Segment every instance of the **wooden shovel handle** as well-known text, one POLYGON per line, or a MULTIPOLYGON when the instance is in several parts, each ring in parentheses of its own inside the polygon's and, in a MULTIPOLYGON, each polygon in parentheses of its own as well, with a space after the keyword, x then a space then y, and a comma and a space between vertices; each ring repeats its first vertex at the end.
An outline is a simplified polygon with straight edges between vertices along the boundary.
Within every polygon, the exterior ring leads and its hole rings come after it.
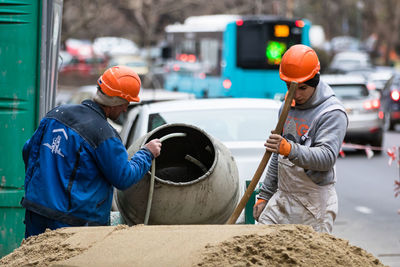
MULTIPOLYGON (((255 189, 266 166, 271 156, 272 152, 265 151, 265 152, 261 161, 248 187, 238 205, 231 216, 228 220, 226 224, 234 224, 247 203, 255 189)), ((274 131, 275 134, 281 134, 283 129, 284 124, 288 115, 294 95, 294 93, 297 87, 297 82, 291 82, 284 104, 283 108, 281 113, 276 127, 274 131)))

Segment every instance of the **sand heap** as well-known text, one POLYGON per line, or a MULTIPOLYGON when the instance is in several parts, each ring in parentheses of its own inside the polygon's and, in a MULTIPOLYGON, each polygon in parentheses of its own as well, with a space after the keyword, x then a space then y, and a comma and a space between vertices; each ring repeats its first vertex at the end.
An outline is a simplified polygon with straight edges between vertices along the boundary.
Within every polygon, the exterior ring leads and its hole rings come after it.
POLYGON ((0 266, 48 266, 53 263, 73 257, 84 251, 85 250, 78 247, 72 247, 67 243, 62 243, 62 241, 73 235, 68 233, 64 233, 60 230, 52 231, 48 229, 45 233, 37 236, 33 236, 23 240, 20 247, 10 254, 0 259, 0 266))
POLYGON ((380 261, 371 254, 358 247, 350 245, 347 240, 341 239, 325 233, 317 233, 310 227, 302 225, 296 225, 295 227, 279 226, 269 226, 278 228, 279 230, 266 235, 251 234, 251 235, 236 236, 230 240, 225 241, 215 246, 206 246, 206 251, 203 255, 201 262, 196 265, 204 267, 217 266, 314 266, 324 267, 339 266, 385 266, 380 261))
POLYGON ((32 237, 24 241, 18 249, 0 260, 0 266, 48 266, 54 264, 64 266, 193 266, 199 267, 220 266, 331 266, 384 266, 379 260, 369 253, 358 247, 350 245, 348 241, 326 234, 317 233, 311 227, 300 225, 192 225, 146 226, 142 225, 131 227, 121 225, 114 227, 84 227, 59 229, 55 231, 48 231, 38 236, 32 237))

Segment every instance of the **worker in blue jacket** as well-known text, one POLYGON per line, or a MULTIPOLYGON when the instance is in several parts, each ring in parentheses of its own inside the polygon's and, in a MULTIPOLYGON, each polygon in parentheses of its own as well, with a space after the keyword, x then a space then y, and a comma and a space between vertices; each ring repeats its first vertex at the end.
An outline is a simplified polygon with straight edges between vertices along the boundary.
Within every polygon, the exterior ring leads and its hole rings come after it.
POLYGON ((116 130, 107 122, 107 118, 116 119, 122 112, 126 112, 129 102, 139 102, 140 80, 137 74, 130 68, 123 66, 116 66, 106 70, 98 80, 98 90, 92 100, 86 100, 78 105, 63 105, 55 108, 46 114, 35 133, 26 143, 23 149, 23 157, 25 164, 25 195, 21 202, 26 211, 25 219, 26 229, 25 238, 42 233, 48 228, 53 230, 62 227, 108 225, 113 193, 113 187, 123 190, 138 182, 150 168, 152 159, 160 155, 161 143, 159 139, 153 139, 143 146, 132 158, 128 160, 128 154, 116 130))

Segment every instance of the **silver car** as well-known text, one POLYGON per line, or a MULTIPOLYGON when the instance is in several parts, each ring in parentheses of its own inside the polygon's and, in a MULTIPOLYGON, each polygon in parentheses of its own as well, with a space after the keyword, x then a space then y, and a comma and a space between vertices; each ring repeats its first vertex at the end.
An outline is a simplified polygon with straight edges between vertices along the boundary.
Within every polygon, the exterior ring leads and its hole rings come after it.
MULTIPOLYGON (((121 139, 128 149, 134 141, 148 132, 166 123, 184 123, 196 126, 202 129, 215 138, 222 142, 231 152, 236 162, 239 173, 241 197, 245 190, 245 182, 252 179, 265 151, 264 143, 276 125, 278 118, 278 112, 281 102, 268 99, 222 98, 220 99, 201 99, 170 101, 149 104, 137 106, 129 110, 121 132, 121 139)), ((244 222, 244 215, 239 218, 238 222, 244 222)))
POLYGON ((352 71, 365 69, 369 69, 373 66, 369 55, 365 52, 359 51, 346 51, 344 52, 340 52, 334 55, 328 69, 329 73, 346 73, 352 71))
MULTIPOLYGON (((383 121, 384 115, 381 109, 380 94, 375 90, 368 90, 367 85, 368 85, 367 81, 363 76, 353 75, 321 75, 321 79, 330 85, 338 98, 340 99, 345 107, 349 118, 349 125, 346 133, 345 142, 361 144, 369 144, 372 146, 381 147, 383 140, 383 121)), ((378 149, 375 153, 381 153, 378 149)))

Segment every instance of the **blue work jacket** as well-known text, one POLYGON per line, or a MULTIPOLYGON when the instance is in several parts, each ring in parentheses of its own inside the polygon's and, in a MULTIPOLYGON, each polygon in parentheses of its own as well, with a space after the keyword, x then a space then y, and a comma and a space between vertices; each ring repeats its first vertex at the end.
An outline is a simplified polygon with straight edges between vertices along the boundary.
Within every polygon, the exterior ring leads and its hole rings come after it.
POLYGON ((87 225, 108 225, 113 193, 113 187, 123 190, 138 182, 150 168, 153 157, 152 153, 146 148, 139 150, 129 161, 127 152, 116 131, 107 121, 103 109, 96 103, 90 100, 86 100, 79 105, 64 105, 54 108, 42 119, 38 128, 24 146, 23 151, 26 172, 25 181, 25 195, 21 204, 27 209, 49 218, 74 226, 87 225))

